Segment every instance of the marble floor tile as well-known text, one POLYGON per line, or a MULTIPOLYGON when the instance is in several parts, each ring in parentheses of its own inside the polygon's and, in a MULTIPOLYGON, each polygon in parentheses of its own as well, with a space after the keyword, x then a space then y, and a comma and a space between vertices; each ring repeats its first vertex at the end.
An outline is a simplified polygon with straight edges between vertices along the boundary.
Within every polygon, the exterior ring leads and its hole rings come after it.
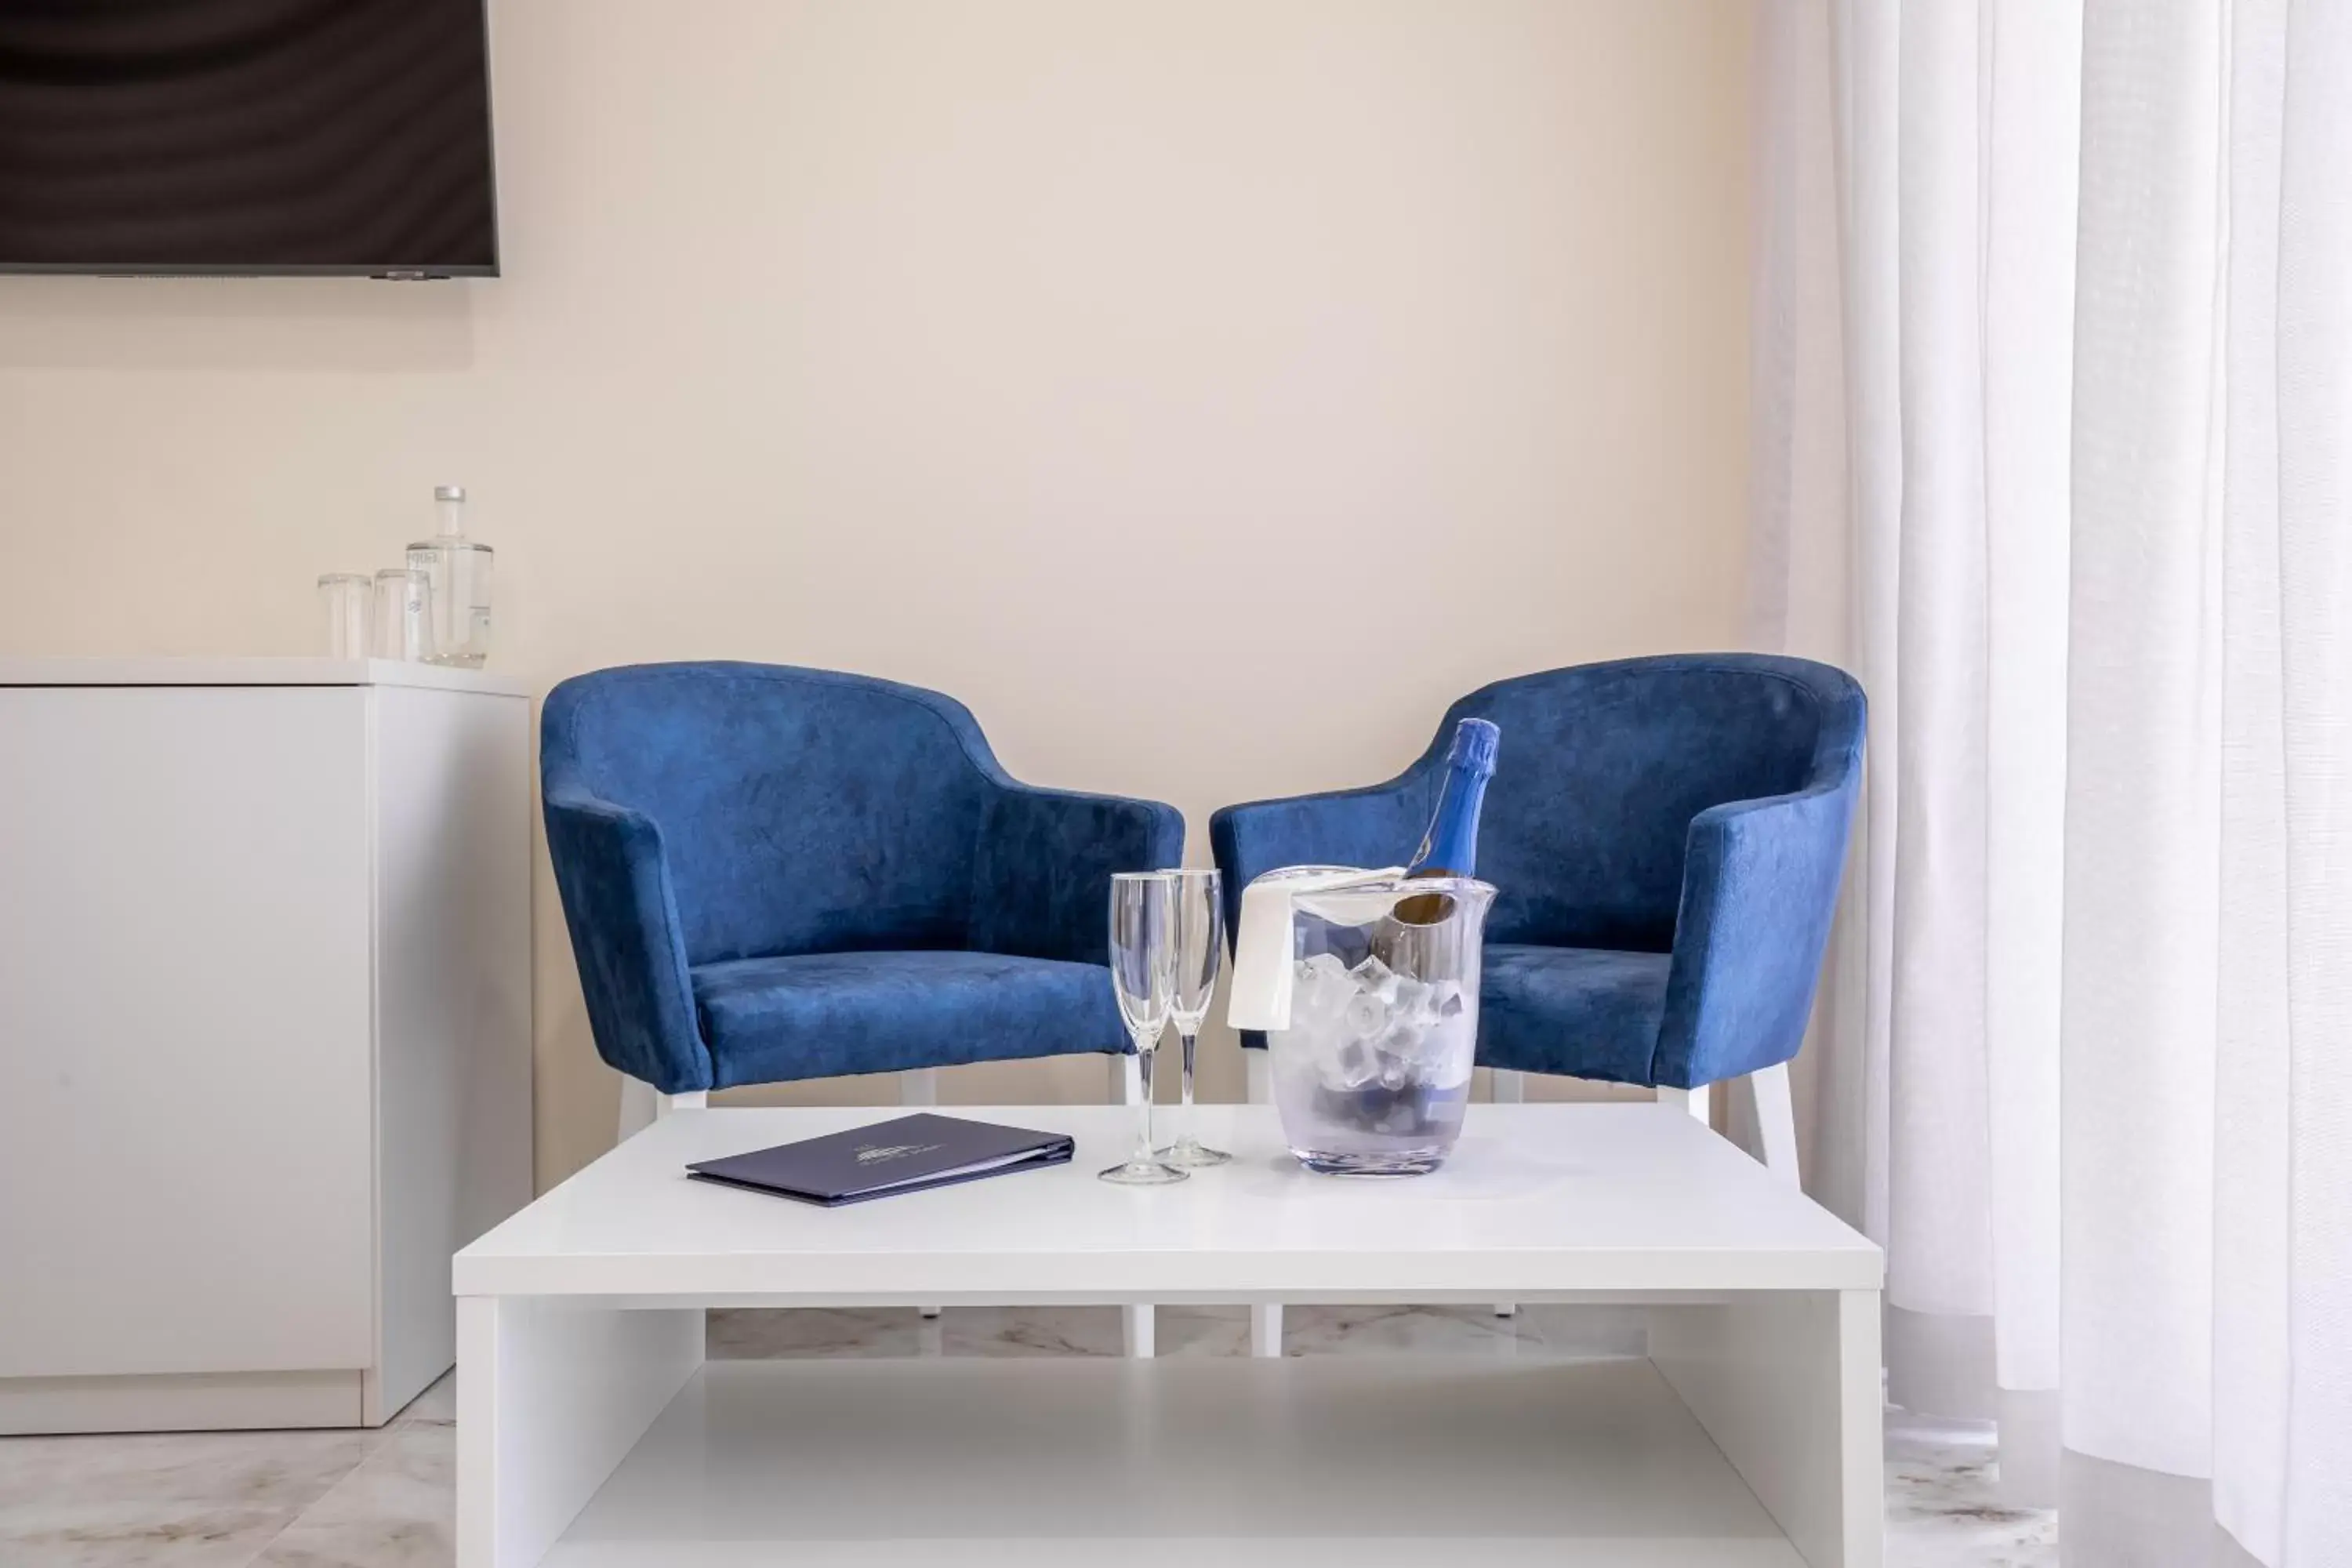
POLYGON ((1623 1309, 1524 1306, 1507 1318, 1484 1306, 1352 1306, 1291 1308, 1285 1312, 1285 1353, 1290 1355, 1425 1353, 1552 1357, 1557 1358, 1635 1356, 1646 1354, 1646 1331, 1639 1315, 1623 1309))
POLYGON ((448 1425, 454 1423, 457 1415, 456 1373, 454 1369, 436 1381, 398 1414, 392 1425, 396 1427, 418 1425, 448 1425))
POLYGON ((1994 1438, 1990 1426, 1930 1421, 1891 1409, 1887 1414, 1885 1475, 1888 1568, 2058 1568, 2057 1516, 2053 1510, 2023 1510, 2006 1505, 1998 1496, 1994 1438))
MULTIPOLYGON (((822 1357, 1117 1355, 1122 1353, 1121 1315, 1116 1309, 1096 1307, 950 1308, 928 1322, 911 1309, 719 1310, 709 1314, 708 1352, 715 1360, 822 1357)), ((1506 1319, 1486 1307, 1293 1307, 1284 1314, 1286 1355, 1414 1352, 1579 1356, 1639 1355, 1645 1352, 1645 1333, 1638 1312, 1630 1309, 1530 1306, 1506 1319)), ((1170 1306, 1159 1309, 1155 1344, 1160 1356, 1246 1355, 1249 1348, 1249 1314, 1244 1307, 1170 1306)))
POLYGON ((455 1424, 420 1424, 396 1428, 373 1455, 279 1533, 255 1560, 255 1568, 445 1568, 454 1561, 455 1469, 455 1424))
POLYGON ((24 1568, 241 1568, 297 1517, 360 1466, 383 1438, 377 1431, 331 1430, 9 1437, 0 1440, 0 1563, 24 1568))
MULTIPOLYGON (((995 1308, 950 1308, 938 1319, 925 1320, 913 1309, 713 1310, 709 1315, 707 1352, 713 1359, 840 1359, 936 1356, 1115 1356, 1122 1353, 1121 1317, 1116 1308, 1072 1307, 995 1308)), ((1167 1349, 1168 1326, 1163 1322, 1161 1349, 1167 1349)))
POLYGON ((54 1504, 201 1502, 251 1509, 300 1509, 316 1500, 360 1464, 383 1438, 375 1430, 326 1430, 0 1437, 0 1509, 35 1501, 54 1504))
POLYGON ((297 1517, 292 1510, 167 1501, 115 1503, 13 1502, 0 1505, 0 1561, 12 1568, 243 1568, 297 1517))

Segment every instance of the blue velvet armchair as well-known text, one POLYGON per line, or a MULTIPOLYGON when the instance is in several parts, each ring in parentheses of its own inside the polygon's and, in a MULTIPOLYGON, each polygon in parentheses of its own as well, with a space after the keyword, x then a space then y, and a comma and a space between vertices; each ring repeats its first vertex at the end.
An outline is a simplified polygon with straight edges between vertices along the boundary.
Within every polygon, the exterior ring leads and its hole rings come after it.
POLYGON ((1830 666, 1786 658, 1718 654, 1646 658, 1565 668, 1498 681, 1454 703, 1428 750, 1399 777, 1371 788, 1225 807, 1210 825, 1233 920, 1244 885, 1265 870, 1297 863, 1394 865, 1411 854, 1433 807, 1447 742, 1458 719, 1483 716, 1501 726, 1501 752, 1483 812, 1477 871, 1499 889, 1486 926, 1477 1058, 1516 1090, 1519 1072, 1559 1073, 1683 1093, 1725 1079, 1757 1074, 1767 1154, 1795 1160, 1783 1066, 1801 1047, 1836 900, 1863 763, 1866 702, 1855 680, 1830 666))
POLYGON ((1007 776, 965 707, 940 693, 850 674, 736 663, 687 663, 605 669, 562 682, 543 706, 541 766, 547 839, 596 1045, 607 1063, 669 1098, 740 1085, 856 1073, 911 1072, 975 1060, 1129 1050, 1107 968, 1107 889, 1111 872, 1181 864, 1183 820, 1165 804, 1035 789, 1007 776))

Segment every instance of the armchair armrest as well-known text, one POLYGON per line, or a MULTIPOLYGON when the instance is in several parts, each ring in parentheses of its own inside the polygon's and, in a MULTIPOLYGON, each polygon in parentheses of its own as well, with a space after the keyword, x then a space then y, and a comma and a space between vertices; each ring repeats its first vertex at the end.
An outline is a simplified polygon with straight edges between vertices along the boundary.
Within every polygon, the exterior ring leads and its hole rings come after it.
POLYGON ((667 1094, 711 1088, 712 1062, 698 1028, 678 913, 657 825, 644 815, 579 792, 548 793, 545 805, 546 837, 595 1043, 607 1063, 667 1094))
POLYGON ((1839 892, 1859 776, 1858 771, 1790 795, 1722 804, 1697 814, 1688 828, 1685 874, 1654 1080, 1664 1087, 1690 1088, 1751 1072, 1792 1058, 1802 1044, 1839 892))
POLYGON ((1108 888, 1113 872, 1171 868, 1182 863, 1183 817, 1173 807, 1158 802, 1036 788, 1005 781, 997 784, 983 810, 973 874, 971 943, 981 952, 1107 964, 1108 888))

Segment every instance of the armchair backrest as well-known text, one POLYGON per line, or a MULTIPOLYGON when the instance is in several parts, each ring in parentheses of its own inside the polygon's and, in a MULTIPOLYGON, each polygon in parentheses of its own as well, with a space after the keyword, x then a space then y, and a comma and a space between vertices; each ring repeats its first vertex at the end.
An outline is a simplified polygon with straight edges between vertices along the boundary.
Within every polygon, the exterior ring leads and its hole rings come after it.
POLYGON ((1500 763, 1488 789, 1479 838, 1478 873, 1500 889, 1486 927, 1488 941, 1666 952, 1673 946, 1690 820, 1711 805, 1794 792, 1858 767, 1864 703, 1857 682, 1826 664, 1768 656, 1712 654, 1654 657, 1568 668, 1497 681, 1454 703, 1417 769, 1433 780, 1455 721, 1464 717, 1490 718, 1503 731, 1500 763))
POLYGON ((606 669, 564 680, 549 695, 542 718, 542 776, 550 799, 581 794, 645 815, 659 828, 688 963, 815 952, 960 947, 969 928, 973 857, 993 758, 968 710, 945 695, 876 679, 797 668, 734 663, 677 663, 606 669))

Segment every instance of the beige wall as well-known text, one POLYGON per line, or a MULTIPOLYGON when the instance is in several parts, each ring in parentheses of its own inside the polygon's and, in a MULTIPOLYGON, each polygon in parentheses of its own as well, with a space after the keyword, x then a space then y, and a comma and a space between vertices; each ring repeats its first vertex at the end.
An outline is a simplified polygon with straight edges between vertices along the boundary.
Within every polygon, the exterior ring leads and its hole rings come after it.
MULTIPOLYGON (((1748 0, 498 0, 494 30, 505 278, 467 284, 0 279, 0 652, 309 652, 316 572, 385 564, 425 522, 435 480, 467 482, 502 573, 499 665, 540 683, 614 661, 714 656, 838 666, 946 689, 968 702, 1014 773, 1044 783, 1169 798, 1189 814, 1196 859, 1221 802, 1382 777, 1421 746, 1447 700, 1493 676, 1594 658, 1735 639, 1745 469, 1748 0)), ((590 1045, 559 914, 542 868, 538 893, 538 1169, 555 1180, 610 1141, 616 1088, 590 1045)), ((963 1070, 950 1098, 1098 1096, 1100 1069, 1075 1062, 963 1070)), ((1210 1086, 1231 1097, 1240 1074, 1221 1040, 1210 1086)), ((887 1086, 851 1081, 801 1092, 873 1097, 887 1086)))

